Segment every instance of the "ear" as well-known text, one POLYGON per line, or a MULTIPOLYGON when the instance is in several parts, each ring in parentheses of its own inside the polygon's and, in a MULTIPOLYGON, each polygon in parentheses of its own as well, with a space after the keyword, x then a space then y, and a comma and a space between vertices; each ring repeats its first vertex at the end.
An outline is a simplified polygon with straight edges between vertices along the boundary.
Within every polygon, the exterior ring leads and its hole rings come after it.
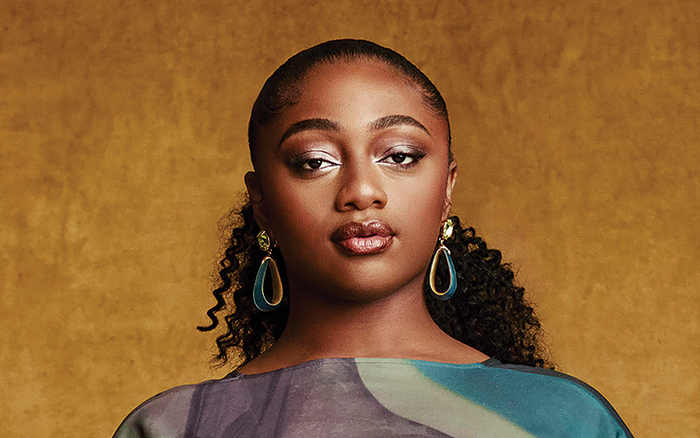
POLYGON ((442 221, 444 222, 449 216, 450 211, 452 203, 452 195, 457 178, 457 163, 454 158, 449 165, 447 182, 446 186, 445 201, 442 214, 442 221))
POLYGON ((244 179, 252 206, 255 220, 258 226, 263 230, 265 230, 274 240, 274 234, 271 227, 263 195, 262 186, 259 174, 253 171, 250 171, 245 174, 244 179))

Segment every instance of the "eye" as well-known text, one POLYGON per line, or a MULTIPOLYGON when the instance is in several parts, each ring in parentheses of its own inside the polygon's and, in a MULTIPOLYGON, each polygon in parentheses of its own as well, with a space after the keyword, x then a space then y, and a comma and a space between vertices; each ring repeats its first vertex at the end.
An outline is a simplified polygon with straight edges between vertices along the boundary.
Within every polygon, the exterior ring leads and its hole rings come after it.
POLYGON ((289 161, 289 165, 296 171, 303 174, 311 174, 329 169, 332 167, 339 165, 332 156, 326 153, 314 151, 315 152, 307 152, 291 158, 289 161))
POLYGON ((332 166, 335 163, 318 158, 310 158, 312 159, 307 159, 302 162, 300 166, 301 170, 317 170, 332 166))
POLYGON ((425 153, 417 149, 409 148, 411 149, 406 148, 402 149, 393 149, 378 162, 403 169, 409 168, 415 166, 425 155, 425 153))
POLYGON ((408 164, 412 162, 413 162, 414 158, 405 153, 396 153, 389 156, 389 160, 394 163, 397 164, 408 164))

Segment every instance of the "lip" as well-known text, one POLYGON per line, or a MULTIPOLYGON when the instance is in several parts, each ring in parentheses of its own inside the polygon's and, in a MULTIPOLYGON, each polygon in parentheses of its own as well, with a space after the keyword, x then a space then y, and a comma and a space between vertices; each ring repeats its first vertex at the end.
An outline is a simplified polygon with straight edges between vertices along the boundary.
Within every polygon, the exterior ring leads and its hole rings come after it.
POLYGON ((366 222, 349 222, 343 225, 333 232, 331 239, 335 245, 345 252, 351 255, 367 255, 378 254, 383 252, 390 247, 393 242, 394 230, 387 223, 377 220, 366 222))

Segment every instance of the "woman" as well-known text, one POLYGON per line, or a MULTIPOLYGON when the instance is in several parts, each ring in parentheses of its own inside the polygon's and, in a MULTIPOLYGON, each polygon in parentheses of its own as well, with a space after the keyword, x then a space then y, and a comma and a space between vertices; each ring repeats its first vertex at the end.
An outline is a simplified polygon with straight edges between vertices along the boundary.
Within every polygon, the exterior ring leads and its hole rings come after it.
POLYGON ((472 229, 463 229, 456 217, 449 218, 450 202, 458 168, 450 149, 450 130, 445 102, 429 79, 401 55, 368 41, 336 39, 308 49, 287 60, 266 82, 253 107, 249 128, 249 146, 255 171, 245 176, 250 201, 242 209, 220 272, 223 285, 214 291, 218 303, 208 312, 213 324, 199 328, 208 332, 225 320, 227 332, 217 339, 220 361, 236 360, 236 370, 226 378, 168 390, 138 407, 117 430, 116 437, 235 437, 420 436, 431 437, 632 436, 610 405, 595 390, 568 376, 553 371, 539 340, 539 323, 497 250, 490 250, 472 229))

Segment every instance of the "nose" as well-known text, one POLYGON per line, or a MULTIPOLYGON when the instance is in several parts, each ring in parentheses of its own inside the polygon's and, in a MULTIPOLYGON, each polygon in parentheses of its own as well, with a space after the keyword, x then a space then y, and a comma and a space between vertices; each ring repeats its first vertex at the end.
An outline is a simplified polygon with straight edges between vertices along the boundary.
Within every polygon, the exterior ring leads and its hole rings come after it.
POLYGON ((372 164, 359 165, 359 163, 344 166, 342 178, 342 185, 337 194, 335 206, 338 211, 362 210, 370 208, 384 208, 387 202, 387 195, 382 183, 382 177, 378 169, 372 164))

